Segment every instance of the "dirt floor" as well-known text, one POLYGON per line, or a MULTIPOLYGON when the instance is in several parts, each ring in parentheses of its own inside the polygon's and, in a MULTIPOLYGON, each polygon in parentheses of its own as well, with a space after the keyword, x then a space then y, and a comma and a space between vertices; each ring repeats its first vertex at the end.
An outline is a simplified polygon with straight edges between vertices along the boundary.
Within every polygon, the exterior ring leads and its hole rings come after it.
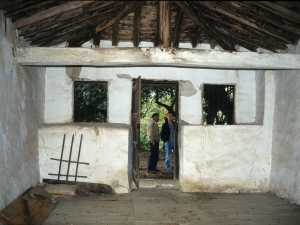
MULTIPOLYGON (((165 151, 162 149, 159 150, 159 158, 157 166, 157 170, 158 168, 159 172, 152 173, 148 173, 147 170, 147 165, 148 161, 149 151, 148 149, 141 149, 140 152, 140 160, 139 175, 140 179, 174 179, 174 173, 168 173, 166 172, 165 165, 165 151)), ((171 167, 173 172, 174 172, 174 153, 171 158, 171 167)))

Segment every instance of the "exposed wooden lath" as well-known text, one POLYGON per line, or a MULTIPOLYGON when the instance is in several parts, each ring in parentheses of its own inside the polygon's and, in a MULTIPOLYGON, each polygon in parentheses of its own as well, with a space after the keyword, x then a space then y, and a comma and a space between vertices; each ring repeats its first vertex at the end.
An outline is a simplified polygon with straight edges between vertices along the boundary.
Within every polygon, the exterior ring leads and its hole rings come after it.
POLYGON ((9 1, 0 1, 0 7, 4 12, 4 16, 11 19, 14 26, 22 37, 33 46, 53 46, 66 42, 68 47, 79 47, 87 41, 93 40, 94 45, 101 45, 100 40, 110 40, 116 47, 120 41, 131 41, 134 47, 138 47, 140 42, 153 42, 154 46, 179 48, 179 43, 189 43, 194 47, 202 43, 210 44, 211 48, 217 46, 226 51, 235 51, 241 46, 254 52, 261 48, 274 52, 286 49, 288 44, 297 45, 300 37, 300 3, 292 1, 160 1, 62 1, 48 0, 44 1, 28 0, 11 0, 9 1))

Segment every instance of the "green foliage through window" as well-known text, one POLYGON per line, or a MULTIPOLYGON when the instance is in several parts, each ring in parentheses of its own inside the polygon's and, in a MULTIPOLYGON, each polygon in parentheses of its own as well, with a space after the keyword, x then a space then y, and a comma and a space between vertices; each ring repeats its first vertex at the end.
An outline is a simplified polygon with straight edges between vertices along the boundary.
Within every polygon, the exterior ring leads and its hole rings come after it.
POLYGON ((75 82, 74 85, 74 122, 86 122, 105 123, 107 120, 107 83, 93 82, 75 82))
MULTIPOLYGON (((175 107, 175 102, 176 88, 175 86, 163 87, 146 86, 142 86, 141 91, 141 101, 140 132, 140 142, 141 148, 149 149, 149 142, 147 136, 147 126, 150 120, 152 119, 151 116, 154 113, 160 113, 160 119, 158 123, 159 129, 161 129, 161 125, 165 122, 164 118, 168 111, 173 111, 176 116, 175 107)), ((160 148, 162 148, 163 143, 160 141, 160 148)))

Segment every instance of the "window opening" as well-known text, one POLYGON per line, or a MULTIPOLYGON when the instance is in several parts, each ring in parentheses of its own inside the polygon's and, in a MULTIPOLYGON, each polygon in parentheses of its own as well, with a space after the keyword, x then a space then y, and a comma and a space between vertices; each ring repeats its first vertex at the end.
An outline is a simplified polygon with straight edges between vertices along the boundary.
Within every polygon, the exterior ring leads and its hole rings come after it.
POLYGON ((233 124, 234 122, 234 85, 204 85, 203 108, 203 125, 210 124, 218 125, 233 124))
POLYGON ((107 82, 74 82, 74 122, 88 122, 103 123, 107 122, 107 82))

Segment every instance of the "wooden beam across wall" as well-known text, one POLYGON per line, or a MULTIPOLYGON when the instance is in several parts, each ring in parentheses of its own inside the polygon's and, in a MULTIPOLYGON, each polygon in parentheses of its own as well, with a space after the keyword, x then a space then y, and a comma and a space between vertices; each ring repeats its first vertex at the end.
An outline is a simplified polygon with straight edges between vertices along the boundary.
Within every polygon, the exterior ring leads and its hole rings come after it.
POLYGON ((67 48, 25 47, 17 49, 17 63, 24 66, 74 66, 107 66, 111 67, 140 66, 147 66, 151 67, 156 66, 179 67, 198 68, 208 68, 219 69, 223 68, 230 69, 264 69, 268 70, 281 69, 300 69, 300 55, 291 54, 269 53, 245 52, 234 52, 234 53, 219 51, 213 51, 190 49, 150 48, 67 48))

